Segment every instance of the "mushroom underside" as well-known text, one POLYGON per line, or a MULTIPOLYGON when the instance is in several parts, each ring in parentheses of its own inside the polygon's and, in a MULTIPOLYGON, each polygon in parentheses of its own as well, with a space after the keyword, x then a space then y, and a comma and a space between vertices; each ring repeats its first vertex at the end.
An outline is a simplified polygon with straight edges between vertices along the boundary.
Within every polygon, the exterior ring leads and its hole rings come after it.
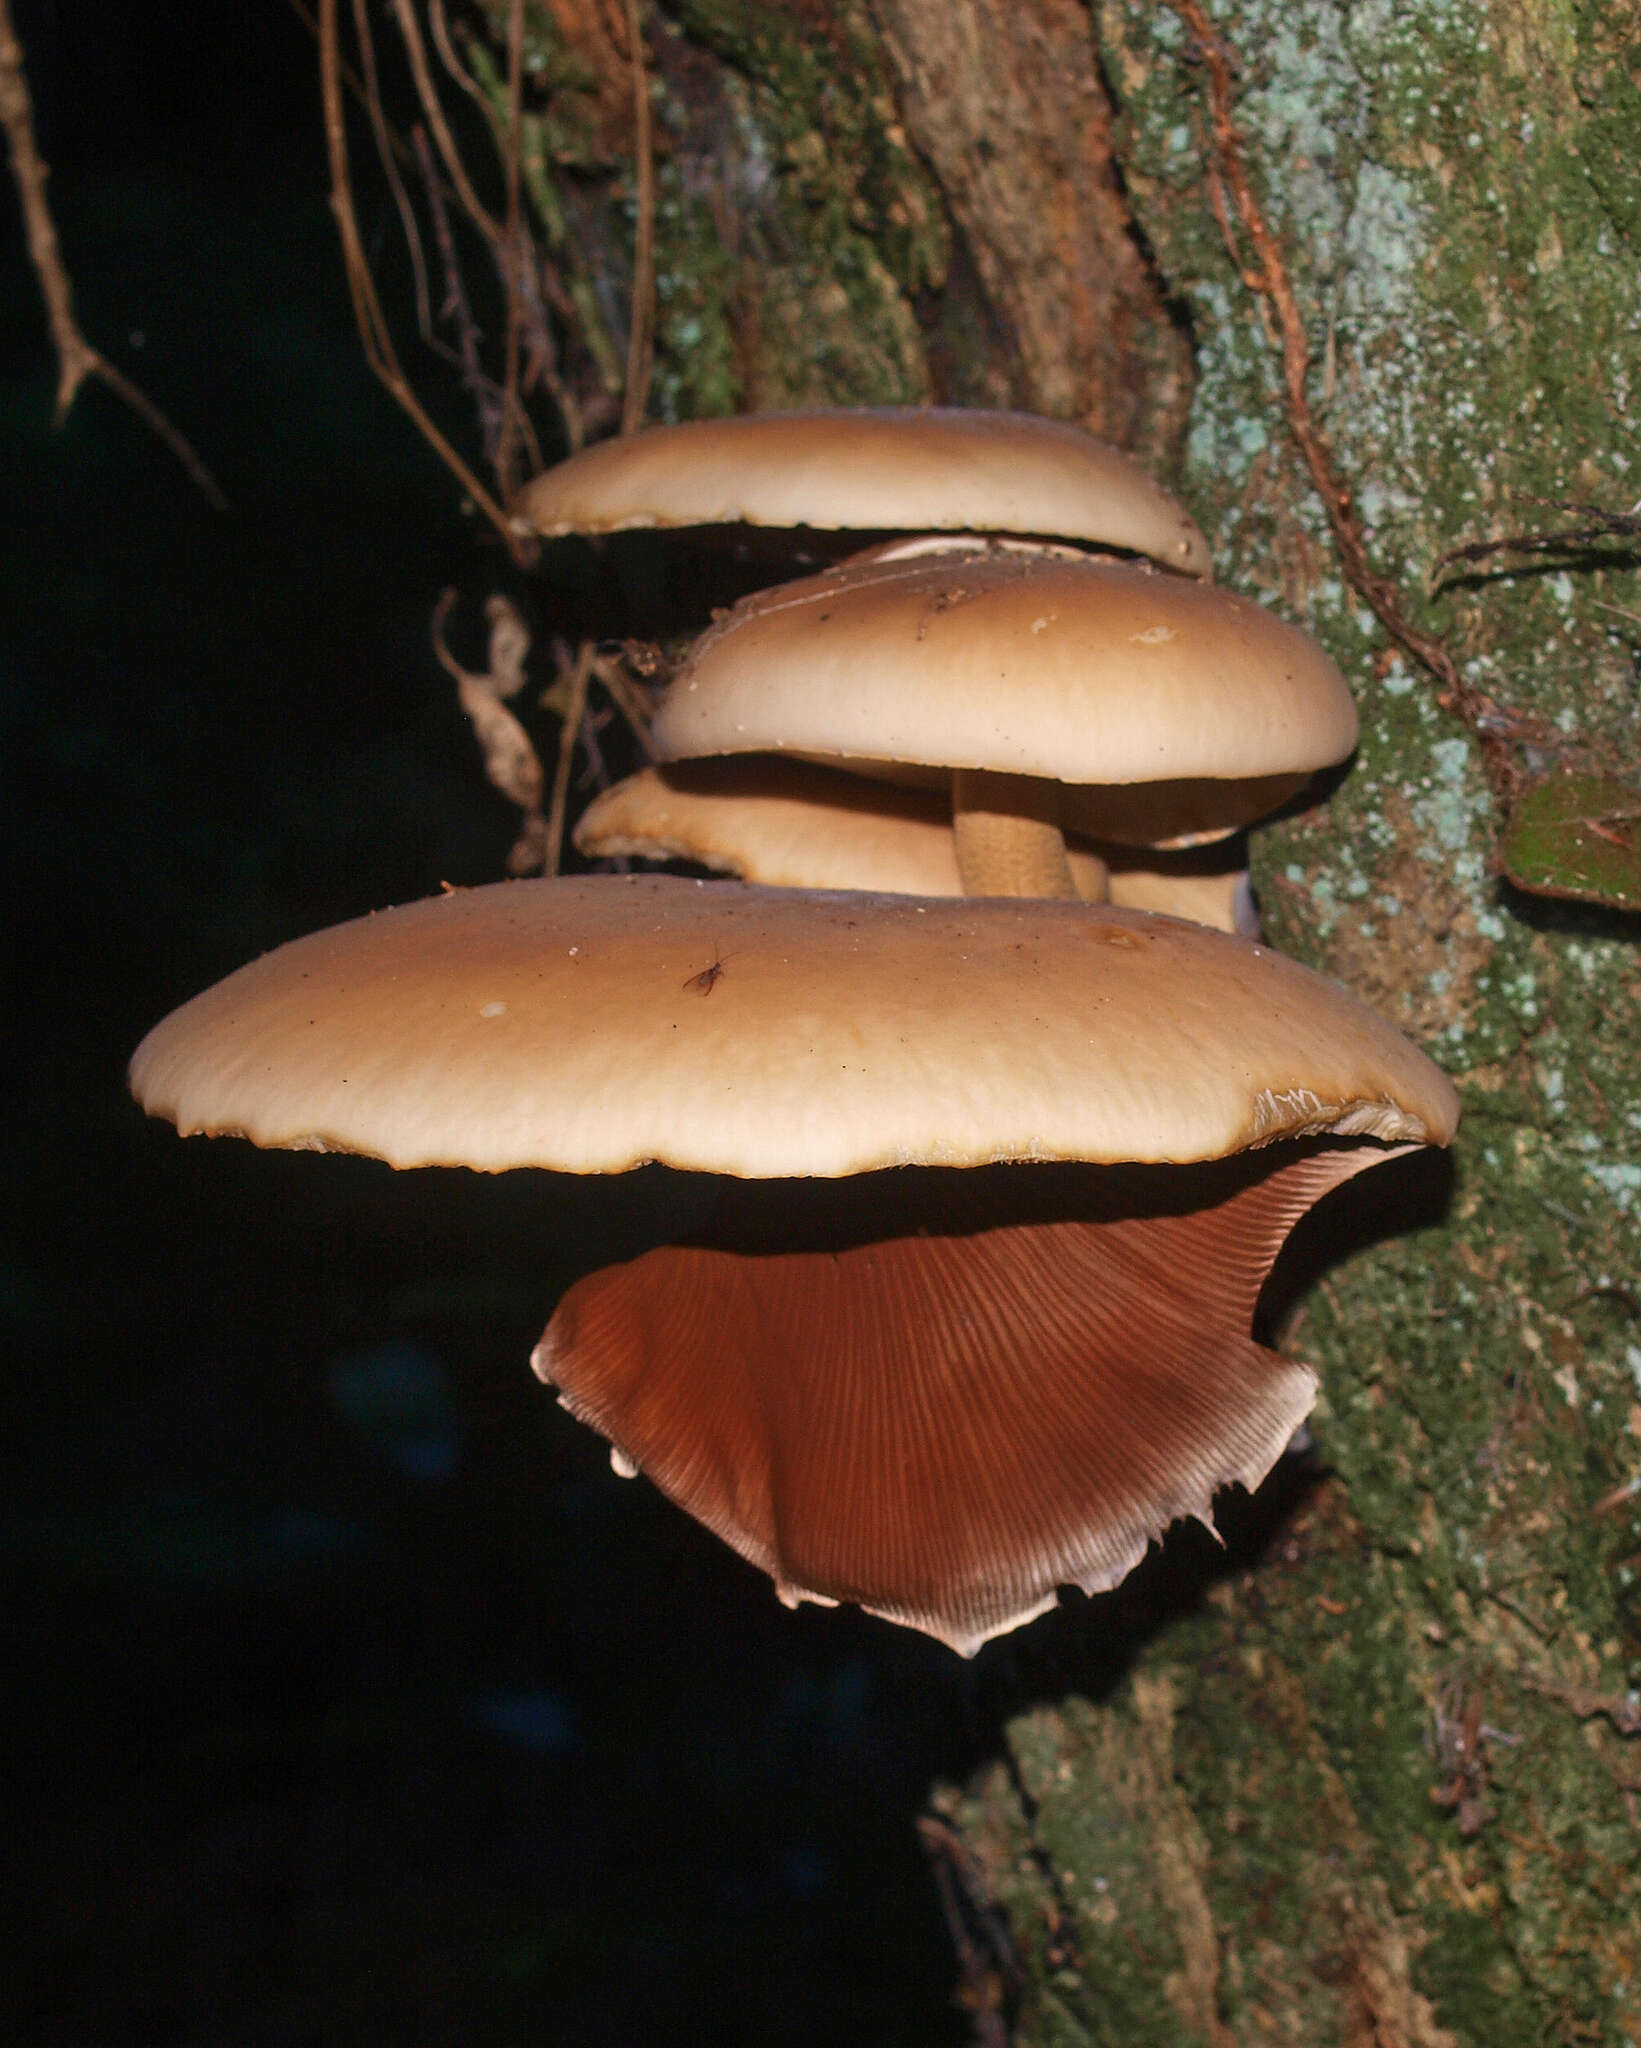
MULTIPOLYGON (((647 767, 597 796, 576 826, 575 844, 587 856, 691 861, 710 870, 774 887, 872 890, 933 896, 965 894, 951 801, 946 791, 903 788, 804 761, 750 754, 647 767)), ((1210 844, 1157 849, 1050 836, 1044 857, 1068 865, 1075 894, 1088 902, 1112 901, 1252 936, 1245 835, 1226 829, 1210 844)), ((1059 894, 1054 875, 1038 872, 1024 891, 1005 884, 989 893, 1059 894)), ((984 813, 971 806, 961 825, 972 834, 984 813)), ((1023 778, 971 778, 1006 783, 1023 778)))
POLYGON ((1331 1187, 1389 1154, 1376 1146, 1287 1146, 1206 1167, 905 1170, 846 1184, 800 1183, 731 1192, 711 1233, 585 1277, 561 1302, 532 1361, 539 1376, 667 1495, 773 1577, 784 1600, 847 1601, 935 1636, 963 1654, 1049 1608, 1063 1583, 1103 1592, 1121 1581, 1172 1521, 1193 1515, 1210 1524, 1213 1493, 1228 1483, 1257 1487, 1313 1403, 1315 1375, 1249 1335, 1258 1295, 1292 1226, 1331 1187))

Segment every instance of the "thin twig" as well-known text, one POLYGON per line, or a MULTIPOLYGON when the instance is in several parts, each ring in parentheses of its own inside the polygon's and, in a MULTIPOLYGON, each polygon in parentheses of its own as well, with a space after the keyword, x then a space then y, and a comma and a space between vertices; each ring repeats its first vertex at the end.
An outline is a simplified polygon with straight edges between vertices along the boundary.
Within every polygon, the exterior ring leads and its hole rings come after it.
MULTIPOLYGON (((1634 514, 1614 513, 1597 506, 1567 501, 1539 501, 1554 510, 1583 515, 1595 523, 1562 532, 1531 532, 1454 546, 1437 558, 1430 575, 1433 588, 1446 567, 1455 563, 1480 561, 1498 553, 1567 552, 1593 547, 1603 541, 1641 537, 1641 518, 1634 514)), ((1629 558, 1629 550, 1618 550, 1612 558, 1621 562, 1629 558)))
POLYGON ((374 46, 365 0, 354 0, 354 24, 363 67, 364 103, 381 162, 400 220, 412 267, 418 331, 426 342, 432 343, 432 323, 426 269, 416 217, 401 177, 381 98, 374 46))
MULTIPOLYGON (((369 96, 363 78, 342 55, 339 59, 339 70, 343 84, 361 108, 367 107, 369 96)), ((317 48, 321 33, 319 17, 305 0, 289 0, 289 5, 309 32, 317 48)), ((403 157, 404 145, 396 139, 395 146, 403 157)))
MULTIPOLYGON (((454 350, 434 336, 430 344, 461 370, 463 383, 474 398, 487 460, 499 475, 503 434, 508 411, 506 393, 485 370, 480 346, 482 335, 468 300, 446 202, 446 188, 434 164, 426 130, 419 124, 412 134, 445 281, 445 292, 439 315, 454 328, 458 342, 454 350)), ((515 400, 512 418, 515 431, 523 443, 533 474, 543 467, 539 442, 527 411, 515 400)), ((527 330, 535 347, 534 314, 527 330)), ((525 264, 521 275, 528 283, 529 265, 525 264)), ((539 300, 530 302, 539 314, 539 300)))
POLYGON ((447 72, 460 88, 470 96, 485 114, 488 121, 492 118, 490 105, 478 84, 456 55, 442 0, 429 0, 429 18, 435 46, 447 72))
MULTIPOLYGON (((347 60, 345 54, 339 53, 339 67, 342 83, 362 111, 370 112, 370 92, 361 76, 347 60)), ((407 169, 414 161, 413 150, 385 115, 385 109, 378 96, 377 112, 381 117, 389 145, 398 163, 407 169)), ((321 33, 319 18, 305 0, 289 0, 290 6, 312 36, 317 47, 321 33)))
POLYGON ((619 659, 598 653, 593 659, 592 670, 621 714, 647 759, 655 760, 654 745, 650 737, 651 708, 619 659))
POLYGON ((85 339, 75 319, 71 284, 64 266, 46 193, 49 169, 38 152, 22 47, 11 18, 9 0, 0 0, 0 123, 6 130, 14 178, 22 205, 28 254, 40 285, 59 369, 54 421, 60 428, 85 380, 100 380, 144 420, 184 467, 202 494, 219 510, 228 510, 227 498, 193 447, 153 401, 85 339))
MULTIPOLYGON (((574 447, 580 444, 572 439, 579 414, 559 374, 556 349, 541 289, 533 242, 527 233, 521 244, 516 281, 520 330, 524 345, 523 362, 519 382, 519 399, 539 385, 545 386, 559 410, 574 447)), ((544 466, 539 445, 527 410, 519 401, 516 413, 517 423, 528 444, 528 457, 533 474, 544 466)))
POLYGON ((1241 281, 1274 313, 1282 359, 1289 426, 1321 499, 1348 583, 1370 607, 1394 642, 1436 681, 1442 706, 1462 721, 1476 739, 1493 796, 1506 805, 1516 793, 1521 773, 1507 740, 1512 721, 1464 678, 1445 642, 1415 627, 1405 613, 1396 585, 1373 568, 1351 491, 1339 474, 1333 453, 1314 416, 1308 394, 1310 347, 1283 251, 1255 195, 1248 170, 1245 142, 1234 116, 1233 59, 1227 44, 1213 27, 1200 0, 1168 0, 1196 42, 1205 73, 1213 150, 1209 167, 1210 200, 1241 281), (1248 266, 1242 253, 1237 226, 1253 248, 1257 267, 1248 266))
MULTIPOLYGON (((442 67, 483 110, 504 174, 507 204, 501 224, 486 210, 462 164, 421 43, 412 0, 394 10, 427 121, 408 144, 386 119, 365 0, 352 0, 363 72, 350 65, 332 35, 331 55, 342 83, 367 113, 400 219, 414 276, 418 329, 425 344, 459 367, 477 405, 487 461, 495 471, 501 499, 512 497, 521 466, 531 474, 543 467, 542 448, 523 400, 540 385, 557 405, 572 448, 586 438, 581 409, 560 373, 551 321, 543 297, 543 275, 522 206, 528 124, 523 111, 523 0, 510 0, 506 122, 456 52, 442 0, 429 0, 428 15, 442 67), (506 361, 501 384, 484 371, 479 330, 465 291, 449 212, 452 198, 472 220, 495 262, 506 309, 506 361), (418 219, 398 166, 416 164, 426 192, 447 289, 439 317, 450 320, 459 339, 454 349, 434 331, 427 268, 418 219), (438 168, 427 139, 430 130, 449 177, 438 168)), ((375 333, 360 325, 370 366, 402 400, 402 374, 377 305, 371 320, 375 333)), ((292 7, 326 53, 324 24, 304 0, 289 0, 292 7)), ((558 312, 577 327, 578 311, 560 287, 558 312)), ((376 299, 349 278, 355 301, 376 299)))
MULTIPOLYGON (((437 339, 426 316, 430 304, 418 227, 396 166, 408 168, 417 163, 417 153, 387 118, 375 68, 373 39, 366 33, 360 35, 362 50, 369 60, 369 84, 340 52, 338 60, 342 83, 372 124, 379 150, 385 146, 394 161, 384 164, 400 215, 416 280, 419 331, 427 345, 454 361, 448 347, 437 339)), ((290 6, 318 45, 320 34, 319 18, 305 0, 289 0, 290 6)))
POLYGON ((432 77, 412 0, 394 0, 394 7, 418 95, 445 168, 463 208, 493 249, 501 246, 504 239, 503 230, 476 195, 457 147, 432 77))
POLYGON ((584 715, 595 650, 592 641, 582 641, 568 674, 566 698, 548 816, 543 872, 548 876, 557 875, 561 863, 570 775, 574 751, 584 715))
POLYGON ((611 787, 614 779, 607 765, 598 736, 613 720, 615 714, 607 708, 596 713, 590 710, 583 720, 580 738, 586 760, 582 775, 577 785, 577 791, 589 789, 601 792, 611 787))
POLYGON ((501 506, 431 420, 402 372, 363 248, 353 202, 342 95, 336 0, 320 0, 320 63, 322 98, 331 186, 331 202, 342 243, 345 270, 356 323, 369 367, 413 420, 424 437, 500 535, 521 567, 531 567, 538 551, 534 542, 516 529, 501 506))
POLYGON ((933 1878, 962 1981, 960 2000, 971 2016, 970 2048, 1007 2048, 1009 2033, 1007 2007, 1018 2002, 1022 1987, 1020 1967, 1006 1929, 968 1847, 954 1827, 933 1815, 922 1815, 914 1825, 933 1878))
POLYGON ((631 318, 620 432, 632 433, 644 422, 653 365, 653 332, 655 301, 654 244, 655 180, 649 84, 639 17, 638 0, 625 0, 636 130, 637 204, 631 318))
POLYGON ((505 326, 502 390, 503 413, 494 467, 502 498, 512 498, 517 487, 516 456, 523 410, 520 394, 520 347, 522 316, 522 284, 527 261, 522 222, 520 183, 524 22, 524 0, 510 0, 507 55, 507 123, 502 154, 505 192, 503 238, 505 326))
POLYGON ((474 398, 487 459, 493 464, 502 415, 502 394, 483 368, 479 344, 481 335, 467 299, 443 190, 425 130, 419 123, 412 134, 432 222, 434 238, 444 275, 444 292, 439 317, 450 324, 457 336, 454 351, 439 342, 434 343, 460 366, 464 384, 474 398))
MULTIPOLYGON (((500 385, 485 378, 486 389, 497 394, 500 414, 486 433, 487 452, 502 498, 510 499, 519 485, 519 456, 532 474, 543 467, 540 445, 522 398, 539 382, 547 387, 572 433, 576 410, 558 375, 555 351, 541 295, 533 244, 525 226, 522 205, 524 138, 523 87, 525 18, 523 0, 510 0, 507 43, 506 121, 499 120, 488 96, 457 56, 443 4, 430 0, 428 13, 434 44, 445 70, 483 112, 502 166, 504 185, 504 217, 499 227, 477 201, 469 182, 462 202, 488 243, 501 283, 505 315, 504 366, 500 385)), ((414 71, 419 60, 418 89, 447 163, 456 145, 442 115, 420 45, 412 47, 402 26, 414 71)), ((455 278, 454 243, 444 230, 447 274, 455 278)))
MULTIPOLYGON (((546 388, 559 413, 571 450, 579 448, 586 438, 580 407, 563 379, 543 294, 544 280, 550 293, 557 280, 551 266, 537 250, 522 220, 514 252, 496 252, 510 325, 516 321, 523 350, 509 416, 527 444, 527 459, 533 473, 543 468, 541 450, 522 398, 540 385, 546 388)), ((551 194, 540 165, 532 160, 540 153, 539 122, 524 115, 521 90, 514 85, 522 76, 522 15, 510 20, 508 97, 510 117, 507 127, 497 120, 492 97, 457 54, 442 0, 428 0, 428 16, 435 47, 448 74, 482 111, 509 183, 509 213, 515 179, 538 201, 551 194)), ((580 313, 560 284, 554 303, 567 325, 579 332, 580 313)), ((543 209, 551 236, 555 224, 562 233, 562 222, 550 206, 543 209)))
POLYGON ((1641 1736, 1641 1705, 1634 1694, 1622 1696, 1601 1693, 1597 1688, 1567 1682, 1547 1674, 1524 1670, 1516 1674, 1519 1683, 1540 1694, 1558 1700, 1582 1721, 1604 1716, 1622 1737, 1641 1736))

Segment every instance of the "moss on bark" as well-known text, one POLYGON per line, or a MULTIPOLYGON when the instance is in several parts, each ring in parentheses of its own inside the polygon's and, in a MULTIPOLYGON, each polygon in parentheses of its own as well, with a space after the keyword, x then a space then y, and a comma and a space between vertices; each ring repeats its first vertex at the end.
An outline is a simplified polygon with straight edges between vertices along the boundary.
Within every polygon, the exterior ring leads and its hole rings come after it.
MULTIPOLYGON (((1007 11, 986 0, 669 0, 646 13, 646 54, 656 128, 656 372, 651 413, 667 419, 823 403, 1010 403, 1078 420, 1168 466, 1176 454, 1191 384, 1188 342, 1132 225, 1111 151, 1111 109, 1080 0, 1036 0, 1007 11)), ((600 15, 565 0, 537 0, 527 12, 526 115, 540 172, 532 188, 542 228, 584 290, 578 304, 605 373, 624 333, 637 193, 632 168, 631 78, 622 37, 600 15)), ((499 120, 504 94, 492 54, 485 79, 499 120)), ((508 12, 500 0, 486 0, 498 37, 508 12)))

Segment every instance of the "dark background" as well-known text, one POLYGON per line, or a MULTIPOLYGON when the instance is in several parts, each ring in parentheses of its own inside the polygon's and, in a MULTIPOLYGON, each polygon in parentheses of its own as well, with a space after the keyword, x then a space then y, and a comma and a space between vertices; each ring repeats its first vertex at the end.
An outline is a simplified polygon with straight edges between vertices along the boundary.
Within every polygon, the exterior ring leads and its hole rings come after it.
MULTIPOLYGON (((515 819, 490 792, 426 634, 436 595, 511 588, 551 627, 552 586, 529 592, 360 360, 327 209, 312 45, 287 7, 18 6, 53 202, 83 328, 192 438, 233 502, 215 513, 147 430, 95 384, 52 431, 53 363, 8 181, 0 180, 0 657, 7 947, 2 1534, 15 1952, 0 1964, 11 2038, 54 2043, 939 2043, 967 2038, 952 1945, 913 1824, 933 1784, 1002 1755, 1001 1723, 1029 1700, 1108 1685, 1135 1637, 1201 1589, 1207 1552, 1189 1540, 1098 1614, 1082 1605, 962 1664, 933 1643, 851 1613, 783 1612, 765 1581, 608 1461, 528 1375, 527 1355, 566 1280, 665 1232, 680 1191, 656 1172, 607 1182, 389 1171, 372 1163, 179 1140, 125 1098, 123 1063, 165 1011, 262 948, 369 907, 499 875, 515 819)), ((468 414, 411 342, 406 354, 465 443, 468 414)), ((366 194, 365 232, 390 249, 387 208, 366 194)))

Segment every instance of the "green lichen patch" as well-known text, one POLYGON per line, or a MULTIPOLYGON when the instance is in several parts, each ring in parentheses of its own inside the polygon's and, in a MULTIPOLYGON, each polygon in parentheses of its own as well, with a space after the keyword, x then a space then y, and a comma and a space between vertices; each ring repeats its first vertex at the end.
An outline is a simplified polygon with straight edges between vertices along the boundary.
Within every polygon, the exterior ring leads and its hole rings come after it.
POLYGON ((1207 1847, 1175 1782, 1173 1731, 1177 1702, 1169 1676, 1139 1677, 1121 1709, 1101 1713, 1078 1699, 1026 1716, 1010 1729, 1021 1811, 1030 1815, 1028 1848, 1015 1865, 1053 1888, 1059 1920, 1044 1927, 1055 1949, 1049 1976, 1059 2023, 1074 2022, 1082 2031, 1073 2037, 1122 2044, 1212 2043, 1216 2037, 1217 1949, 1203 1881, 1207 1847))
POLYGON ((1274 1558, 1213 1594, 1201 1616, 1172 1633, 1153 1668, 1100 1708, 1074 1700, 1026 1714, 1009 1728, 1016 1768, 942 1800, 1009 1915, 1038 1989, 1021 2040, 1152 2041, 1441 2044, 1534 2039, 1576 2015, 1585 2039, 1623 2041, 1635 2020, 1634 1840, 1623 1739, 1588 1705, 1607 1651, 1558 1619, 1554 1590, 1529 1624, 1504 1586, 1473 1605, 1463 1592, 1433 1492, 1396 1555, 1377 1546, 1336 1481, 1291 1526, 1274 1558))

